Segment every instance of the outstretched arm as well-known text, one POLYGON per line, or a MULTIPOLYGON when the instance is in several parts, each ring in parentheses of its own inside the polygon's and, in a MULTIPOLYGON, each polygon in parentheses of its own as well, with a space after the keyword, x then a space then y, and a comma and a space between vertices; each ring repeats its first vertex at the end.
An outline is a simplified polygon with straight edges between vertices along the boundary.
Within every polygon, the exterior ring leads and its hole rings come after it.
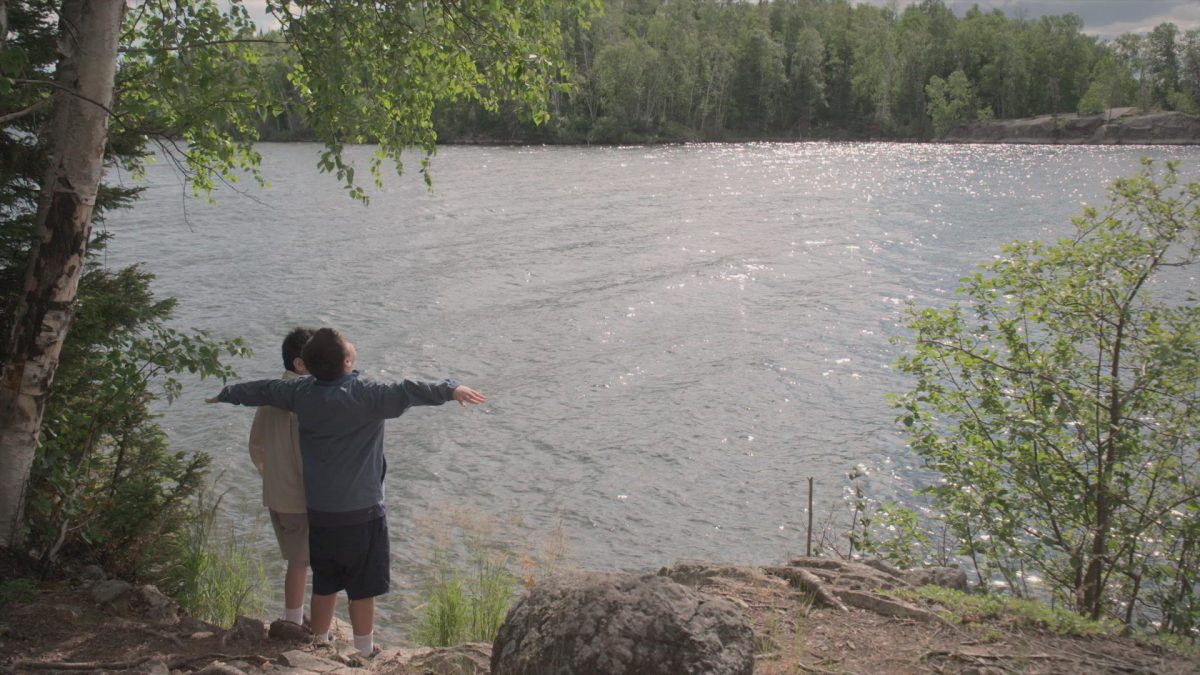
POLYGON ((294 384, 299 380, 285 380, 273 379, 254 381, 225 386, 217 396, 206 399, 206 403, 216 403, 220 402, 248 406, 259 406, 268 405, 290 411, 294 410, 294 384))
POLYGON ((407 379, 400 382, 376 385, 374 391, 376 411, 383 418, 397 417, 410 407, 424 405, 440 405, 449 401, 457 401, 462 405, 482 403, 486 400, 485 396, 450 379, 435 381, 407 379))

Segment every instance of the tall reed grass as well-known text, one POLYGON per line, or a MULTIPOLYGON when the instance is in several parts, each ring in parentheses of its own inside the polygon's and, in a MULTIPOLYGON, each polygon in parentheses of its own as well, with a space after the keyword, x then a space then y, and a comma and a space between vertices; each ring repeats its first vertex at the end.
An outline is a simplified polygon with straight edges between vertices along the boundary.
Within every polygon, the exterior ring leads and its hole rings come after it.
POLYGON ((158 580, 161 589, 176 599, 183 608, 196 618, 223 626, 231 626, 239 615, 259 616, 264 612, 266 579, 262 561, 243 539, 236 537, 232 531, 221 533, 217 528, 220 497, 213 500, 210 493, 199 495, 194 506, 195 514, 170 540, 166 564, 158 580))
POLYGON ((466 570, 453 566, 445 552, 438 553, 427 584, 422 593, 423 602, 415 636, 419 643, 426 646, 451 646, 459 643, 476 641, 489 642, 493 641, 515 595, 518 582, 517 578, 508 568, 508 556, 489 551, 473 551, 471 564, 466 570))

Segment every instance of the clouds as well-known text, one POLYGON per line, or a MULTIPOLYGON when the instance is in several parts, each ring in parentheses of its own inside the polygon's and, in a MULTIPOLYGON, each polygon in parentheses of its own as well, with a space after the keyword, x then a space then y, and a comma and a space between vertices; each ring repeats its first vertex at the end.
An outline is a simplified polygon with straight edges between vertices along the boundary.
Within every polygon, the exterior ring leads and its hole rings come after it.
MULTIPOLYGON (((1107 23, 1093 27, 1087 26, 1087 32, 1099 35, 1106 38, 1111 38, 1126 32, 1147 33, 1160 23, 1167 22, 1174 22, 1181 31, 1200 29, 1200 3, 1192 1, 1170 2, 1152 2, 1144 2, 1145 10, 1158 10, 1148 12, 1143 16, 1118 16, 1107 23)), ((1134 2, 1121 4, 1136 5, 1143 4, 1134 2)))
MULTIPOLYGON (((959 17, 976 4, 984 11, 999 9, 1011 18, 1035 19, 1041 16, 1074 13, 1083 19, 1085 33, 1109 39, 1126 32, 1147 33, 1160 23, 1173 22, 1183 31, 1200 28, 1200 3, 1195 0, 945 0, 948 7, 959 17)), ((858 0, 869 4, 882 5, 890 4, 892 0, 858 0)), ((901 0, 897 3, 902 7, 911 3, 901 0)))

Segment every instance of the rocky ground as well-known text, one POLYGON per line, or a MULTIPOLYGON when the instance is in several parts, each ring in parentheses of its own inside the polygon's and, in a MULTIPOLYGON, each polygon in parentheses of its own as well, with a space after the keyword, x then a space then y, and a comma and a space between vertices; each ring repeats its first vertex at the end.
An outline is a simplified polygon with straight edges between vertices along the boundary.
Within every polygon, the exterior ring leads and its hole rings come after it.
MULTIPOLYGON (((658 573, 700 592, 724 597, 743 611, 754 629, 754 672, 763 675, 789 673, 1126 673, 1164 674, 1200 673, 1200 656, 1169 650, 1153 643, 1111 633, 1088 636, 1059 634, 1034 618, 970 611, 925 600, 903 591, 930 583, 953 587, 966 581, 953 572, 903 572, 875 562, 868 565, 825 559, 801 559, 776 567, 746 567, 683 562, 658 573)), ((480 674, 489 672, 491 644, 469 644, 451 650, 387 649, 371 661, 358 658, 345 638, 330 646, 315 646, 296 625, 244 619, 228 630, 186 617, 152 587, 136 587, 117 581, 79 578, 42 584, 35 595, 0 608, 0 673, 70 673, 87 672, 176 674, 339 673, 399 673, 480 674)))
POLYGON ((759 647, 754 672, 764 675, 791 673, 858 673, 865 674, 970 673, 975 674, 1028 673, 1148 674, 1200 673, 1200 655, 1176 653, 1150 643, 1113 634, 1061 636, 1035 619, 1008 614, 973 613, 929 601, 899 599, 898 592, 931 584, 964 588, 966 580, 941 570, 931 575, 923 571, 899 571, 880 563, 862 564, 819 558, 798 559, 785 566, 752 568, 677 565, 670 574, 703 590, 730 598, 744 606, 752 621, 759 647))

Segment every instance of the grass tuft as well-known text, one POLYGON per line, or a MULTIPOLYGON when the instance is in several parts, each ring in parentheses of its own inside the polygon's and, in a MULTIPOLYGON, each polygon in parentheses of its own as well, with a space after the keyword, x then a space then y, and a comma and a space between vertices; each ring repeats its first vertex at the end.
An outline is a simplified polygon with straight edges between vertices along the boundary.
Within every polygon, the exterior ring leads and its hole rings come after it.
POLYGON ((239 615, 260 615, 264 610, 265 572, 261 561, 252 551, 244 538, 240 539, 231 532, 220 537, 216 527, 220 497, 209 506, 202 495, 194 506, 196 513, 171 539, 168 561, 159 578, 160 589, 176 599, 183 608, 196 618, 223 626, 231 626, 239 615))
POLYGON ((1017 625, 1035 628, 1066 636, 1097 636, 1122 634, 1123 626, 1115 621, 1108 620, 1094 621, 1069 610, 1051 607, 1039 601, 1015 598, 1009 596, 972 594, 936 586, 927 586, 913 589, 895 589, 889 593, 903 599, 932 601, 944 607, 943 617, 955 623, 989 620, 1008 621, 1017 625))
POLYGON ((417 642, 426 646, 443 647, 473 641, 492 642, 504 619, 517 587, 517 578, 508 570, 508 557, 479 551, 474 554, 471 567, 466 572, 451 565, 447 554, 439 551, 428 582, 422 593, 423 600, 416 635, 417 642))

